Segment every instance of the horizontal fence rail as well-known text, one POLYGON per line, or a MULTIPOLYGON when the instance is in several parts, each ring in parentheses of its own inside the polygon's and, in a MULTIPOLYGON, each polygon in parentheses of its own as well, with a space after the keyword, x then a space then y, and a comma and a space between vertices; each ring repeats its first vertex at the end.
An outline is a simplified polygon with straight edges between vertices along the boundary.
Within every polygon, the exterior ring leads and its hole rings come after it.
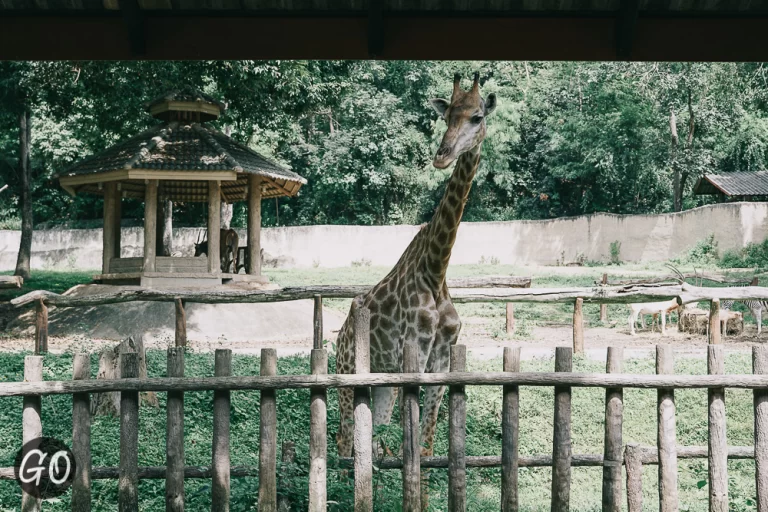
MULTIPOLYGON (((466 467, 483 468, 502 467, 502 456, 466 456, 466 467)), ((575 467, 598 467, 604 464, 602 455, 592 454, 573 454, 571 465, 575 467)), ((519 456, 518 461, 519 467, 552 467, 552 455, 519 456)), ((704 446, 678 447, 677 455, 679 459, 700 459, 708 457, 708 448, 704 446)), ((184 478, 193 479, 211 479, 214 471, 211 466, 185 466, 184 471, 184 478)), ((167 468, 163 466, 139 466, 138 471, 138 479, 165 479, 167 468)), ((747 460, 754 459, 754 447, 735 446, 728 448, 727 458, 731 460, 747 460)), ((394 457, 373 458, 373 465, 380 470, 397 470, 403 467, 402 459, 394 457)), ((425 468, 445 469, 449 467, 449 458, 442 456, 420 457, 420 467, 425 468)), ((92 467, 91 480, 118 479, 119 467, 92 467)), ((258 466, 234 465, 230 467, 230 477, 237 478, 258 476, 259 472, 258 466)), ((641 462, 645 465, 658 465, 657 448, 650 446, 637 446, 641 453, 641 462)), ((0 468, 0 480, 14 480, 14 467, 0 468)), ((353 469, 354 458, 340 458, 339 467, 345 469, 353 469)))
MULTIPOLYGON (((623 286, 612 286, 545 288, 508 287, 500 288, 454 288, 450 290, 453 303, 513 302, 575 303, 580 298, 586 303, 619 304, 650 302, 675 299, 681 304, 715 299, 728 300, 768 300, 768 287, 753 286, 739 287, 700 287, 687 284, 675 285, 634 284, 623 286)), ((209 291, 134 289, 80 297, 61 295, 45 291, 34 291, 11 300, 11 304, 17 307, 29 306, 39 302, 46 306, 69 307, 80 307, 141 301, 160 302, 174 302, 179 299, 188 303, 222 304, 227 303, 264 303, 311 299, 318 295, 327 298, 349 299, 365 294, 370 290, 371 286, 319 286, 290 287, 274 290, 243 290, 209 291)))
POLYGON ((79 381, 52 381, 0 383, 0 397, 49 395, 81 393, 124 392, 154 392, 193 391, 310 389, 369 387, 436 386, 451 385, 502 386, 506 385, 547 387, 556 386, 589 387, 618 387, 648 389, 665 388, 676 388, 680 389, 705 388, 768 389, 768 375, 670 375, 604 374, 529 372, 520 373, 502 372, 457 372, 453 373, 410 374, 362 374, 254 376, 190 378, 137 378, 79 381))

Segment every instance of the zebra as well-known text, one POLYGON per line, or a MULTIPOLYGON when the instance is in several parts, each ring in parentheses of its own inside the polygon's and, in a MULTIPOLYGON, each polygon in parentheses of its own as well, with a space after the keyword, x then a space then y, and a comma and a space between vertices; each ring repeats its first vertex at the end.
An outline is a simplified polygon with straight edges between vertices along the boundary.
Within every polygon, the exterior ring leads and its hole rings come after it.
MULTIPOLYGON (((754 300, 741 300, 737 302, 743 303, 750 310, 756 321, 757 325, 757 335, 761 335, 762 314, 763 310, 768 310, 768 301, 754 300)), ((721 300, 720 306, 722 310, 731 310, 733 304, 738 301, 732 300, 721 300)))

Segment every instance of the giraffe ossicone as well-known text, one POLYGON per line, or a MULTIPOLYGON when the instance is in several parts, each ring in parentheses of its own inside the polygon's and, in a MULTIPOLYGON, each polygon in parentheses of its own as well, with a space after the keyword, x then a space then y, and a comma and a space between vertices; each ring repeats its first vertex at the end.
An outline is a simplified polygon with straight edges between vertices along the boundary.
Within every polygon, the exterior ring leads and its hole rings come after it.
MULTIPOLYGON (((481 144, 486 135, 486 118, 496 108, 496 97, 492 93, 484 99, 480 94, 479 76, 476 72, 471 90, 463 91, 460 85, 461 78, 456 74, 451 99, 431 99, 432 108, 446 121, 447 128, 433 162, 434 167, 445 169, 455 162, 455 166, 440 202, 431 221, 422 227, 389 274, 360 299, 363 305, 370 310, 370 363, 372 373, 393 373, 402 371, 403 346, 407 343, 417 345, 420 371, 434 373, 449 371, 450 349, 458 340, 461 323, 446 286, 446 271, 466 201, 480 161, 481 144)), ((432 456, 437 416, 445 388, 432 386, 426 388, 421 420, 422 456, 432 456)), ((339 457, 351 457, 353 446, 353 389, 339 389, 340 425, 337 434, 339 457)), ((354 373, 354 318, 351 310, 338 335, 336 372, 342 374, 354 373)), ((373 427, 389 424, 396 399, 396 388, 373 388, 373 427)))

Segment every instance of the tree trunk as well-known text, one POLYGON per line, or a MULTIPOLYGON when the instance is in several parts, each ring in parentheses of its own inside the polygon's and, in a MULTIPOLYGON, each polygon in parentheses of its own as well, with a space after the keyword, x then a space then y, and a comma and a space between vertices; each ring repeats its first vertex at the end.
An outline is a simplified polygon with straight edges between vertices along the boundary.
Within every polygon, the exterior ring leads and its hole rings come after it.
POLYGON ((682 191, 681 174, 679 166, 677 162, 677 158, 678 136, 676 124, 676 117, 673 109, 670 113, 671 146, 671 158, 673 173, 673 209, 676 213, 682 210, 682 191))
POLYGON ((29 110, 25 109, 19 117, 19 140, 20 144, 19 165, 22 189, 21 200, 22 209, 21 230, 21 237, 16 266, 14 274, 26 279, 30 277, 30 270, 31 250, 33 231, 33 217, 31 195, 30 145, 31 141, 31 115, 29 110))

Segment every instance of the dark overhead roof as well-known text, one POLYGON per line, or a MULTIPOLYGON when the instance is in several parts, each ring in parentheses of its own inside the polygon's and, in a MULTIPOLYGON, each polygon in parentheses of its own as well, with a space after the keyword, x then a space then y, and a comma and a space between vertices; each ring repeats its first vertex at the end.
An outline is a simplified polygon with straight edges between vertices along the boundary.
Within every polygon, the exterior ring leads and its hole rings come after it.
POLYGON ((705 195, 722 194, 731 197, 768 196, 768 171, 758 171, 754 172, 733 172, 721 174, 709 174, 704 176, 698 180, 694 188, 694 193, 698 195, 705 195))
POLYGON ((420 59, 593 60, 624 59, 678 61, 753 61, 768 60, 768 0, 350 0, 1 0, 0 5, 0 59, 133 59, 349 58, 420 59))

